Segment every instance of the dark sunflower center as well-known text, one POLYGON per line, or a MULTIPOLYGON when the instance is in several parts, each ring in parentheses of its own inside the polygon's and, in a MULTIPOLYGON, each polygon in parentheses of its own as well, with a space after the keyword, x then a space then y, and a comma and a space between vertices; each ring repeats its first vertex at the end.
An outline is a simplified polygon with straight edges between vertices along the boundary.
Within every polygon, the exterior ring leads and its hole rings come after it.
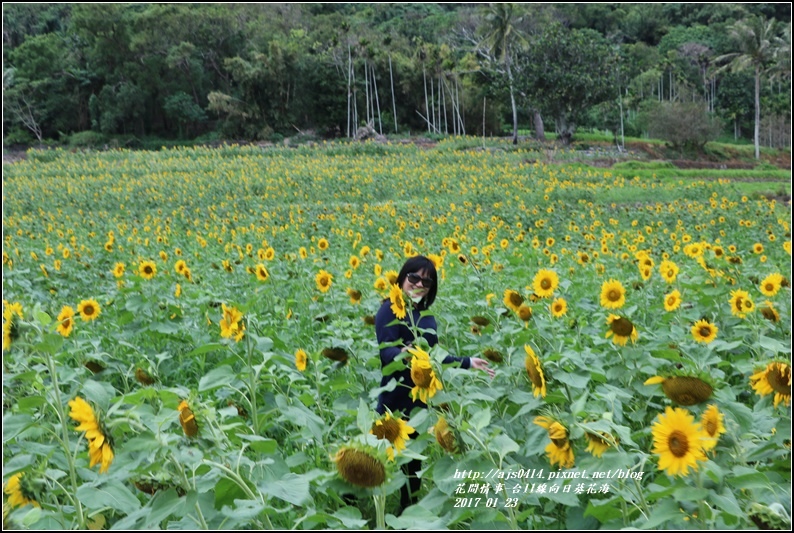
POLYGON ((608 293, 607 297, 609 301, 614 302, 615 302, 619 301, 620 297, 620 293, 618 290, 612 289, 608 292, 608 293))
POLYGON ((770 283, 766 283, 768 284, 765 284, 764 288, 767 292, 771 292, 774 291, 775 287, 774 284, 770 283))
POLYGON ((611 329, 614 334, 624 337, 629 337, 635 329, 632 322, 625 318, 621 317, 611 323, 611 329))
POLYGON ((545 289, 543 290, 548 290, 551 286, 552 284, 550 280, 548 279, 543 279, 540 284, 541 288, 545 289))
POLYGON ((531 381, 535 387, 543 387, 543 380, 537 367, 534 361, 530 358, 526 364, 526 369, 529 377, 531 381))
POLYGON ((673 270, 671 268, 667 273, 667 277, 672 278, 675 274, 673 270))
POLYGON ((761 310, 762 315, 765 319, 776 322, 777 321, 777 317, 773 309, 769 308, 770 307, 766 307, 761 310))
POLYGON ((523 303, 523 299, 519 294, 515 293, 511 293, 510 296, 510 302, 515 306, 519 306, 523 303))
POLYGON ((718 425, 716 420, 710 418, 704 423, 704 428, 711 437, 715 436, 718 430, 718 425))
POLYGON ((381 421, 381 424, 374 424, 372 430, 374 435, 378 437, 378 439, 386 439, 393 444, 400 435, 400 425, 398 421, 394 419, 381 421))
POLYGON ((432 382, 432 368, 426 367, 414 366, 411 370, 411 376, 413 380, 415 385, 421 388, 428 388, 432 382))
POLYGON ((700 337, 707 338, 711 335, 712 331, 710 327, 708 326, 702 326, 699 330, 700 337))
POLYGON ((677 301, 675 296, 669 296, 667 300, 668 307, 669 306, 671 306, 675 305, 676 301, 677 301))
POLYGON ((668 437, 668 446, 672 454, 678 458, 684 457, 689 452, 689 445, 687 436, 683 432, 676 430, 668 437))
POLYGON ((380 461, 364 452, 356 450, 345 450, 337 460, 337 467, 340 475, 350 483, 363 487, 375 487, 381 485, 385 480, 385 467, 380 461))
POLYGON ((772 369, 767 371, 766 377, 770 385, 776 393, 787 395, 791 395, 791 366, 779 364, 772 369))
POLYGON ((91 305, 86 305, 83 309, 84 314, 85 314, 89 316, 93 315, 95 311, 93 306, 91 305))
POLYGON ((559 439, 551 438, 552 442, 554 443, 556 447, 561 449, 565 448, 568 444, 569 442, 567 438, 559 439))

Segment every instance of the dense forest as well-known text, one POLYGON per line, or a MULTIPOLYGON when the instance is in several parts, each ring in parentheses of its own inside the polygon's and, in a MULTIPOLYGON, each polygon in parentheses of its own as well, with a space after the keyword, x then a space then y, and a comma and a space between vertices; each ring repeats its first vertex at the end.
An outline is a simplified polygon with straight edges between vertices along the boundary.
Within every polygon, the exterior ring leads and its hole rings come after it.
POLYGON ((132 142, 144 138, 207 141, 227 139, 275 141, 304 132, 323 137, 356 137, 364 129, 378 134, 493 135, 543 135, 553 132, 564 142, 570 142, 577 128, 594 128, 628 136, 651 135, 682 143, 698 143, 722 135, 772 146, 790 146, 791 97, 790 76, 791 3, 699 3, 483 4, 452 3, 184 4, 152 3, 55 4, 3 4, 3 144, 132 142))

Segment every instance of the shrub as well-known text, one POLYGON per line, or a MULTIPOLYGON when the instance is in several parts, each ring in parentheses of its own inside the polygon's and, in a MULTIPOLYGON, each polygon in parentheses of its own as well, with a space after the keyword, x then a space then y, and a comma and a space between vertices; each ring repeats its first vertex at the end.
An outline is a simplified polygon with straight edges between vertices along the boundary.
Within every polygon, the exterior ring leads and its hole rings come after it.
POLYGON ((671 145, 675 149, 694 149, 701 150, 707 142, 714 140, 721 134, 721 124, 717 118, 705 110, 703 104, 698 102, 662 102, 648 113, 648 127, 650 136, 662 139, 671 145))
POLYGON ((108 139, 104 134, 90 130, 74 133, 68 137, 68 146, 72 148, 98 148, 103 146, 107 143, 108 139))

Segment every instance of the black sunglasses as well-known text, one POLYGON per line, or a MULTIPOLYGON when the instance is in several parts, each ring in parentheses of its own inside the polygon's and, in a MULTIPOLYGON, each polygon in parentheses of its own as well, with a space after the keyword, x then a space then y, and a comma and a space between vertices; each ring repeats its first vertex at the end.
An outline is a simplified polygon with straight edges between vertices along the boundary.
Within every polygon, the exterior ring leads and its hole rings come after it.
POLYGON ((428 288, 434 284, 434 280, 431 278, 426 278, 419 275, 415 273, 410 273, 405 276, 413 285, 417 285, 421 281, 423 287, 428 288))

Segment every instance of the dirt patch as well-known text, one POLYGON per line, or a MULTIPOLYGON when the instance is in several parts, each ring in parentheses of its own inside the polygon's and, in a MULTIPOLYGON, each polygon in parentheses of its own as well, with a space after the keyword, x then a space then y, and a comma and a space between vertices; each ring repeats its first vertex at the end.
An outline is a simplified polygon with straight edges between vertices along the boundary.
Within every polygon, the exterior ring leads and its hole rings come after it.
POLYGON ((751 170, 756 166, 749 163, 734 161, 716 162, 697 160, 673 160, 669 161, 678 168, 683 169, 706 169, 723 170, 730 169, 751 170))
POLYGON ((27 156, 26 151, 3 151, 3 164, 12 164, 20 161, 24 161, 27 156))

